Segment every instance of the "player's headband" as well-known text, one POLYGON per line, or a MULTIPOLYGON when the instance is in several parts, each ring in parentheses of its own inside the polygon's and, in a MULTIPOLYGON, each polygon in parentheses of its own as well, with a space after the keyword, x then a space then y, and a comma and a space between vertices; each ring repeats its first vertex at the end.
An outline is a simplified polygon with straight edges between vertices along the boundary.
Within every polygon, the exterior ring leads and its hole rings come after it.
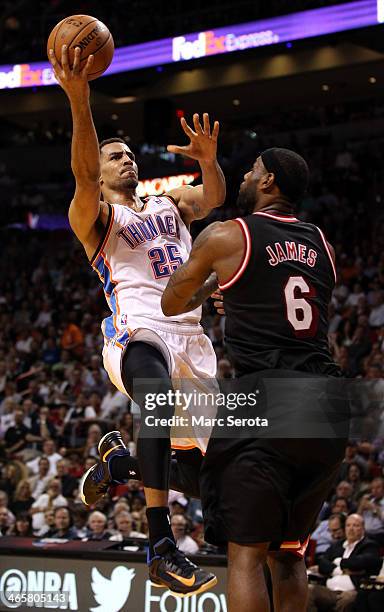
POLYGON ((308 169, 306 163, 302 157, 290 150, 274 147, 268 149, 261 153, 261 159, 267 171, 274 174, 275 182, 283 194, 287 196, 290 200, 294 201, 302 197, 307 186, 308 178, 308 169), (287 154, 291 156, 291 167, 289 175, 279 160, 280 152, 284 152, 284 162, 287 154), (303 174, 306 175, 305 185, 303 188, 303 174))

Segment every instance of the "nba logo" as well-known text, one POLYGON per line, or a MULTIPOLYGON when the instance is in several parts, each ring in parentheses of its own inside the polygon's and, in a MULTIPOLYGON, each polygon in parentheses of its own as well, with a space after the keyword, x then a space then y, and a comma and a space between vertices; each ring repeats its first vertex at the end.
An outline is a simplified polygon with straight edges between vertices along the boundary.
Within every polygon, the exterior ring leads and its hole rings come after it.
POLYGON ((121 324, 122 326, 127 325, 127 314, 122 314, 121 317, 121 324))

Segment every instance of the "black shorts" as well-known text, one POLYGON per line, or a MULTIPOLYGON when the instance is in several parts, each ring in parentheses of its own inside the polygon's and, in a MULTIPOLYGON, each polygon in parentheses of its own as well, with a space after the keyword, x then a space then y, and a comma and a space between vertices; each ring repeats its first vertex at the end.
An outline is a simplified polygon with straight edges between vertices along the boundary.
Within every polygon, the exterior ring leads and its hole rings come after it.
MULTIPOLYGON (((222 545, 228 542, 247 544, 271 542, 271 549, 278 548, 281 542, 303 542, 311 532, 322 505, 329 493, 337 477, 344 454, 346 438, 264 438, 227 439, 213 436, 210 441, 200 474, 200 483, 206 541, 216 545, 222 545)), ((275 371, 273 376, 281 376, 281 372, 275 371)), ((298 373, 292 373, 296 378, 298 373)))

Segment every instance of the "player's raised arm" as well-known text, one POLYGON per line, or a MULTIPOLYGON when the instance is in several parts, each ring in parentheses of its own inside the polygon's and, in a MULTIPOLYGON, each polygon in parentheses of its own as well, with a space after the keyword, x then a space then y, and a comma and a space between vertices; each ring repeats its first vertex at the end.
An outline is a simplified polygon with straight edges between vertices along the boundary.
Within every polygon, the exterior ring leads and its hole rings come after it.
POLYGON ((217 161, 217 143, 219 131, 219 122, 215 120, 212 131, 211 130, 208 113, 204 113, 202 126, 198 114, 193 115, 194 131, 188 124, 185 119, 181 117, 181 125, 185 133, 191 141, 185 146, 168 145, 167 149, 171 152, 184 155, 198 161, 202 172, 202 184, 195 187, 189 186, 172 190, 168 193, 175 199, 184 221, 187 225, 194 220, 206 217, 212 209, 222 205, 226 195, 226 188, 224 175, 217 161))
POLYGON ((75 194, 69 209, 69 221, 74 232, 83 245, 90 258, 99 244, 101 230, 97 226, 96 222, 100 213, 100 161, 98 141, 90 106, 90 92, 87 75, 93 63, 93 55, 89 56, 84 67, 80 69, 80 48, 75 48, 74 62, 72 68, 69 66, 67 45, 62 45, 61 66, 57 61, 52 50, 49 51, 49 58, 55 73, 56 78, 68 97, 71 109, 73 125, 71 166, 76 182, 75 194))

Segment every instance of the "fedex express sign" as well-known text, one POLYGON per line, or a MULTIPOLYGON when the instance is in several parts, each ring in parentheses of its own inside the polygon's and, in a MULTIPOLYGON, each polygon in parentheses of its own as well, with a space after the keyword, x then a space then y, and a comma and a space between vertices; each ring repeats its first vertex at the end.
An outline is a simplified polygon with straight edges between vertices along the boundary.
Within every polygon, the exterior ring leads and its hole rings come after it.
MULTIPOLYGON (((282 43, 375 25, 384 22, 384 0, 356 0, 340 5, 334 5, 266 19, 254 22, 244 23, 202 32, 158 40, 117 48, 112 63, 105 73, 106 75, 165 65, 176 62, 186 61, 198 58, 282 43)), ((0 66, 0 89, 44 86, 57 84, 50 63, 46 61, 27 64, 0 66)))
POLYGON ((53 71, 48 63, 43 63, 25 64, 5 66, 1 66, 0 75, 0 89, 12 88, 29 87, 45 85, 52 85, 57 83, 53 71))
POLYGON ((222 35, 215 35, 214 31, 201 32, 196 35, 180 36, 173 39, 172 54, 173 61, 188 60, 201 57, 251 48, 279 43, 279 35, 272 30, 265 30, 236 36, 234 33, 230 33, 222 35))

